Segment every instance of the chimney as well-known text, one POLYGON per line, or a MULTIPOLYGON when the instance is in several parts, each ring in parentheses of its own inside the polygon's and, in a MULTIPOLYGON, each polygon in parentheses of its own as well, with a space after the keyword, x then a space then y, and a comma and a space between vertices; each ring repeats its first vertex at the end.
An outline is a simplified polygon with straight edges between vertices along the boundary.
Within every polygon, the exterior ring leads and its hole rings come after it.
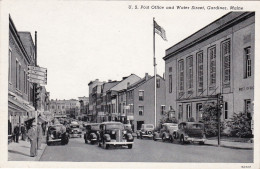
POLYGON ((145 80, 147 81, 149 77, 148 73, 145 73, 145 80))

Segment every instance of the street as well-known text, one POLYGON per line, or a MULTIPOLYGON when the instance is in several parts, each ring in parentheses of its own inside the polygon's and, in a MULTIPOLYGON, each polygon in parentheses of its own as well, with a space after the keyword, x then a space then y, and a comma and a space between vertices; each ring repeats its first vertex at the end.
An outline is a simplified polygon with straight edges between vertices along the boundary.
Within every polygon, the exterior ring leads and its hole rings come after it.
POLYGON ((58 144, 49 146, 47 146, 40 160, 41 161, 62 161, 85 162, 204 162, 211 163, 218 162, 245 163, 249 163, 253 162, 253 150, 236 149, 206 145, 191 144, 181 145, 178 143, 172 143, 159 141, 155 141, 147 139, 139 140, 141 139, 134 139, 134 144, 132 149, 127 149, 127 147, 119 147, 117 148, 111 147, 107 150, 99 147, 97 145, 85 144, 83 138, 71 138, 68 145, 63 146, 58 144))

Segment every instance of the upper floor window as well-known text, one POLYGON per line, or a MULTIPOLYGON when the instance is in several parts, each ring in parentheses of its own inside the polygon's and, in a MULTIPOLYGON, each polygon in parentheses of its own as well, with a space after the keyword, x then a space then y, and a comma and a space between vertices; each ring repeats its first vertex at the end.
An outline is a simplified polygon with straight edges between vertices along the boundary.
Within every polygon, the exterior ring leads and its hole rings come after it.
POLYGON ((15 85, 18 90, 19 84, 19 80, 18 82, 19 78, 19 64, 17 60, 16 61, 16 84, 15 85))
POLYGON ((171 74, 172 70, 172 67, 169 67, 169 71, 171 74))
POLYGON ((210 68, 210 77, 208 78, 210 78, 209 82, 210 80, 210 85, 215 85, 216 83, 216 47, 214 46, 210 48, 208 52, 208 54, 210 65, 209 64, 210 68))
POLYGON ((9 50, 9 67, 8 71, 9 69, 8 74, 8 79, 10 83, 11 81, 11 73, 12 69, 11 65, 12 61, 12 52, 10 48, 9 50))
POLYGON ((169 93, 172 93, 172 75, 169 75, 169 93))
POLYGON ((144 92, 145 91, 141 90, 139 92, 139 101, 143 101, 144 99, 144 92))
POLYGON ((21 90, 21 72, 22 74, 21 69, 21 65, 19 63, 19 74, 18 72, 19 80, 19 90, 21 90))
POLYGON ((203 52, 199 52, 198 54, 197 52, 197 75, 198 73, 197 79, 198 85, 198 89, 202 89, 203 87, 203 52))
POLYGON ((26 71, 24 69, 24 93, 27 93, 26 88, 26 80, 27 82, 26 77, 26 71))
POLYGON ((178 63, 178 67, 179 77, 179 90, 182 91, 184 90, 184 60, 180 60, 178 63))
POLYGON ((244 56, 245 60, 244 62, 245 64, 245 75, 244 77, 246 78, 251 77, 251 72, 252 68, 251 63, 251 47, 248 47, 244 49, 244 53, 245 57, 244 56))
POLYGON ((222 48, 221 52, 222 50, 223 66, 223 81, 225 84, 229 84, 230 82, 230 64, 231 60, 230 55, 230 42, 229 40, 222 43, 222 48))
POLYGON ((156 87, 159 88, 160 88, 160 78, 157 78, 156 81, 156 87))
POLYGON ((144 114, 144 106, 139 106, 139 116, 143 116, 144 114))
POLYGON ((193 87, 193 59, 191 55, 190 57, 188 57, 186 61, 187 70, 186 74, 187 72, 187 88, 189 89, 193 87))

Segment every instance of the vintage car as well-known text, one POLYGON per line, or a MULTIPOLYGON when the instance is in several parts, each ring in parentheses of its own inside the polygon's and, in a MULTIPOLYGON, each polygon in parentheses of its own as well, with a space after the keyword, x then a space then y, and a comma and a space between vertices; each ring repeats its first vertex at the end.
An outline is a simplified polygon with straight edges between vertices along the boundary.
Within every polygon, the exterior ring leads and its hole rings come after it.
POLYGON ((100 148, 102 146, 107 149, 111 146, 126 146, 130 149, 132 148, 134 139, 131 133, 126 133, 128 132, 124 129, 124 125, 120 122, 104 122, 100 124, 100 135, 98 144, 100 148))
POLYGON ((93 124, 89 123, 91 124, 86 125, 86 134, 85 132, 84 137, 85 143, 89 143, 94 144, 98 141, 99 137, 100 124, 98 123, 91 123, 93 124))
POLYGON ((206 140, 204 129, 204 124, 199 122, 183 122, 178 125, 177 138, 178 139, 179 139, 181 144, 184 144, 188 142, 199 142, 199 144, 204 144, 206 140))
POLYGON ((163 123, 161 129, 159 131, 155 132, 154 131, 153 140, 157 141, 156 140, 162 139, 162 141, 170 140, 168 141, 173 142, 174 138, 175 140, 177 136, 178 124, 176 123, 163 123))
POLYGON ((69 133, 70 137, 82 137, 82 132, 80 128, 80 125, 76 122, 71 122, 71 124, 69 126, 69 133))
POLYGON ((68 144, 69 140, 69 135, 66 131, 66 127, 64 125, 60 124, 55 124, 57 125, 52 125, 48 127, 47 132, 46 140, 47 144, 47 145, 51 145, 50 144, 55 142, 59 142, 63 145, 68 144))
POLYGON ((152 124, 142 124, 141 128, 142 129, 136 132, 137 136, 137 138, 139 138, 143 139, 144 137, 153 138, 154 129, 154 125, 152 124))

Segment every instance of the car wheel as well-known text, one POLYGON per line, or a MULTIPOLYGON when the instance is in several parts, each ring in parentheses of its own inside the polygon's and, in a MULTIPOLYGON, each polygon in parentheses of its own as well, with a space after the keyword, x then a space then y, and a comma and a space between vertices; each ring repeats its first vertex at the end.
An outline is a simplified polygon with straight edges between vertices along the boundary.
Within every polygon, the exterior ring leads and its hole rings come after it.
POLYGON ((183 146, 185 142, 184 140, 184 138, 183 134, 180 138, 180 142, 183 146))
POLYGON ((204 142, 203 141, 198 143, 201 145, 204 145, 204 142))
POLYGON ((172 144, 173 142, 173 136, 170 136, 169 139, 172 144))
POLYGON ((162 141, 165 142, 166 140, 165 135, 162 136, 162 141))
POLYGON ((128 145, 128 149, 132 149, 132 146, 134 145, 130 144, 128 145))
POLYGON ((109 144, 105 144, 105 149, 109 149, 109 144))
POLYGON ((99 141, 98 143, 98 147, 101 147, 101 143, 99 141))

